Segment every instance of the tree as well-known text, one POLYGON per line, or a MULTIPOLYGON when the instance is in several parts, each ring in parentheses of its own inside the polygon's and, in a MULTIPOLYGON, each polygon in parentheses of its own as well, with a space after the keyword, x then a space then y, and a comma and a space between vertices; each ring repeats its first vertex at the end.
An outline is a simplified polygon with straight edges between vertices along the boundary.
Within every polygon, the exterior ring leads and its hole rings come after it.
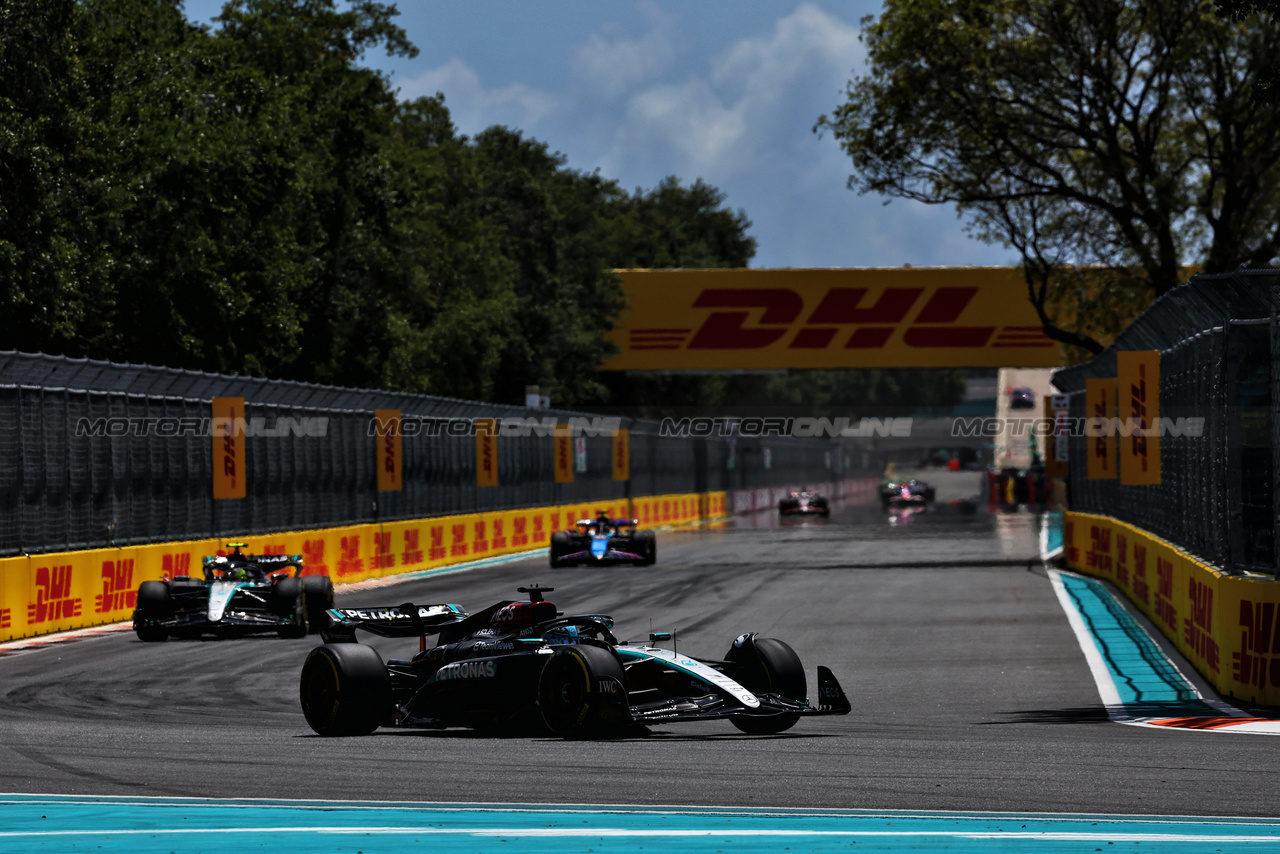
POLYGON ((744 211, 733 212, 722 207, 726 198, 724 193, 698 179, 686 189, 675 176, 668 176, 652 191, 636 190, 632 195, 615 198, 605 236, 605 250, 614 268, 671 268, 746 267, 756 251, 757 241, 746 234, 751 224, 744 211))
POLYGON ((911 0, 887 0, 882 17, 865 23, 870 73, 849 82, 845 103, 817 121, 816 131, 831 131, 853 161, 852 189, 935 204, 954 204, 979 240, 1008 244, 1021 254, 1031 299, 1050 337, 1095 353, 1102 348, 1095 335, 1072 330, 1050 310, 1078 286, 1061 271, 1102 267, 1118 274, 1096 297, 1111 315, 1123 317, 1180 283, 1192 263, 1209 272, 1266 264, 1280 248, 1280 104, 1256 98, 1258 76, 1271 67, 1280 45, 1280 27, 1273 17, 1240 23, 1216 16, 1208 0, 1180 0, 1152 5, 1129 0, 911 0))

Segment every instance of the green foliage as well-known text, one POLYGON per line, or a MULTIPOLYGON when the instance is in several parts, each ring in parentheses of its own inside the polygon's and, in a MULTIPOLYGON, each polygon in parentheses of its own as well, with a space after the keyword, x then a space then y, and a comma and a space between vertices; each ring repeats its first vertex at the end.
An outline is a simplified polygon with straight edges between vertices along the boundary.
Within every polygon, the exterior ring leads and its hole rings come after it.
POLYGON ((386 76, 356 64, 371 49, 408 56, 417 53, 395 21, 395 6, 363 0, 230 0, 213 30, 190 25, 172 0, 9 0, 0 6, 0 347, 356 386, 377 386, 450 396, 522 403, 525 384, 540 384, 561 407, 603 402, 610 392, 595 370, 612 346, 604 336, 624 307, 614 267, 633 264, 746 265, 754 249, 745 214, 722 211, 723 195, 700 181, 687 188, 669 178, 651 193, 627 194, 609 179, 572 170, 543 143, 498 126, 469 139, 456 133, 442 96, 400 104, 386 76))
POLYGON ((687 188, 682 187, 676 177, 668 176, 650 193, 637 189, 632 196, 618 199, 614 205, 616 212, 607 228, 607 252, 614 268, 744 268, 755 254, 756 240, 745 234, 751 223, 743 211, 732 212, 722 209, 725 195, 699 179, 687 188))
POLYGON ((864 29, 870 72, 850 82, 846 101, 817 125, 831 131, 855 164, 850 185, 860 191, 958 207, 980 239, 1012 246, 1023 256, 1030 294, 1051 336, 1095 352, 1099 341, 1046 310, 1074 284, 1053 279, 1064 268, 1110 268, 1118 273, 1113 285, 1099 290, 1101 314, 1122 318, 1183 280, 1191 263, 1209 272, 1266 264, 1280 246, 1280 102, 1257 98, 1259 80, 1271 71, 1280 45, 1280 22, 1270 15, 1237 22, 1216 15, 1209 0, 1176 0, 1155 4, 1124 0, 911 0, 887 0, 883 14, 864 29))

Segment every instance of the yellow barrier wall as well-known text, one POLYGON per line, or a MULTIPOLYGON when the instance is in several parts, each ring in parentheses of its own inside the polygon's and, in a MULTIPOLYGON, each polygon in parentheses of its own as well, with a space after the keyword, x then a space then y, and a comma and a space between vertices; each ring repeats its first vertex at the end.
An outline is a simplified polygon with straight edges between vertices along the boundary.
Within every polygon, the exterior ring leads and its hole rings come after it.
POLYGON ((1133 526, 1108 517, 1068 512, 1065 519, 1064 552, 1068 568, 1112 582, 1166 635, 1220 694, 1263 705, 1280 705, 1280 583, 1269 580, 1231 576, 1201 562, 1163 540, 1133 526))
MULTIPOLYGON (((600 509, 614 517, 635 516, 644 527, 679 524, 726 515, 726 493, 713 493, 649 496, 633 499, 629 509, 626 499, 352 526, 247 537, 252 554, 302 554, 306 575, 328 575, 338 584, 434 568, 484 558, 549 547, 551 532, 565 529, 579 518, 593 518, 600 509)), ((226 540, 202 540, 0 559, 0 641, 130 620, 140 582, 178 575, 202 576, 201 557, 225 552, 226 540)))

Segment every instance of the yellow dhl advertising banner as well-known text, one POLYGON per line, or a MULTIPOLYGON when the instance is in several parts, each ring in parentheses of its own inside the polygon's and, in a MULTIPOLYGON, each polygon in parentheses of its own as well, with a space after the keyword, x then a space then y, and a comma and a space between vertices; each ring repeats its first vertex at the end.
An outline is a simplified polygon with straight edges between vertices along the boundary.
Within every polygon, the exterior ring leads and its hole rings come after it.
POLYGON ((610 334, 621 353, 602 365, 605 370, 774 369, 828 368, 1060 366, 1060 349, 1044 332, 1017 268, 870 268, 866 269, 724 269, 619 271, 629 303, 625 323, 610 334))
MULTIPOLYGON (((624 499, 386 523, 232 538, 247 543, 247 553, 302 555, 305 575, 327 575, 340 584, 436 568, 471 560, 549 547, 551 534, 604 511, 613 518, 636 517, 643 526, 673 525, 726 516, 726 493, 714 493, 649 496, 628 502, 624 499)), ((0 559, 0 641, 129 620, 135 605, 137 588, 143 581, 182 576, 203 577, 202 557, 226 553, 225 540, 198 540, 172 543, 0 559)))
POLYGON ((572 483, 574 476, 573 436, 569 424, 557 424, 553 432, 553 474, 555 483, 572 483))
POLYGON ((212 400, 212 420, 211 424, 213 465, 213 498, 218 499, 235 499, 244 498, 246 494, 245 422, 246 418, 243 398, 219 397, 212 400))
POLYGON ((1111 582, 1129 598, 1221 694, 1265 705, 1280 704, 1280 586, 1275 581, 1226 575, 1199 561, 1164 540, 1118 520, 1086 514, 1067 513, 1063 544, 1069 568, 1111 582))
POLYGON ((1116 416, 1116 396, 1117 382, 1115 378, 1095 378, 1086 380, 1086 421, 1105 428, 1094 431, 1097 435, 1087 436, 1086 443, 1087 478, 1091 480, 1104 479, 1115 479, 1117 475, 1117 441, 1115 431, 1104 427, 1113 423, 1116 416))
POLYGON ((492 418, 480 418, 475 420, 476 464, 476 483, 478 487, 498 486, 498 449, 497 420, 492 418))
POLYGON ((380 409, 375 411, 375 428, 377 443, 377 491, 401 491, 403 484, 403 451, 401 425, 401 410, 392 410, 380 409))
POLYGON ((618 429, 613 433, 611 454, 612 460, 612 480, 617 481, 626 481, 630 479, 630 454, 629 429, 618 429))
POLYGON ((1119 351, 1117 355, 1117 402, 1120 418, 1131 435, 1119 437, 1120 481, 1126 485, 1159 485, 1161 481, 1160 435, 1157 428, 1160 412, 1159 389, 1159 351, 1119 351))

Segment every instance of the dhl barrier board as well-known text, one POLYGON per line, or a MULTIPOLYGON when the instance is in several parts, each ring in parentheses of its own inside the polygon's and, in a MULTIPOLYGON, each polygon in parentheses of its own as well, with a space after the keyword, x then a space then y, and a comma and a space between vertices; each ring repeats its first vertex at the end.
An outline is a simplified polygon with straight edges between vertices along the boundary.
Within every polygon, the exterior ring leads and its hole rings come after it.
POLYGON ((1062 364, 1059 347, 1044 334, 1020 271, 1011 267, 968 268, 619 270, 629 306, 622 323, 610 333, 620 352, 602 366, 610 370, 675 370, 927 367, 1050 367, 1062 364))
MULTIPOLYGON (((327 575, 340 584, 442 567, 462 562, 549 547, 551 534, 602 511, 615 518, 634 516, 642 526, 672 525, 722 517, 729 513, 726 492, 664 495, 544 507, 243 537, 227 535, 248 543, 247 552, 255 554, 301 554, 306 575, 327 575)), ((0 559, 0 642, 131 619, 137 588, 143 581, 186 575, 202 578, 202 557, 226 552, 226 540, 212 539, 0 559)))
POLYGON ((1196 559, 1167 542, 1133 526, 1108 517, 1067 512, 1064 525, 1064 552, 1069 569, 1111 582, 1174 643, 1187 660, 1223 695, 1262 705, 1280 705, 1280 585, 1269 579, 1230 576, 1196 559))

